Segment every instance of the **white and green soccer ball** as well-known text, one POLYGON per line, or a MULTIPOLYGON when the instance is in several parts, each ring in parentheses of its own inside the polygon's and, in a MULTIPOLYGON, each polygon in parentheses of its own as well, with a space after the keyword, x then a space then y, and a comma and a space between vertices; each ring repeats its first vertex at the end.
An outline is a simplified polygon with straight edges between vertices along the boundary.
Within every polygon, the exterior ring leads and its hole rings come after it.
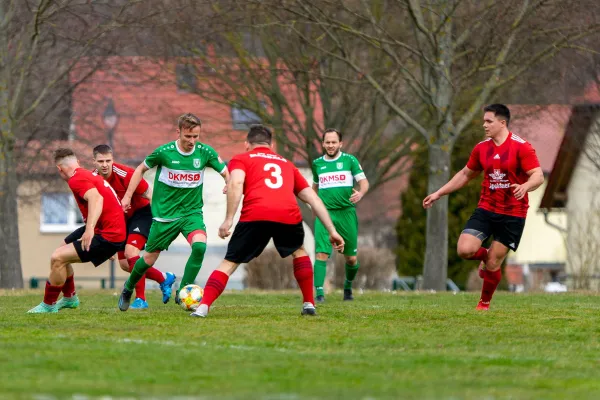
POLYGON ((203 295, 203 288, 199 286, 194 284, 190 284, 183 287, 179 292, 180 305, 184 310, 191 311, 195 311, 199 305, 202 299, 203 295))

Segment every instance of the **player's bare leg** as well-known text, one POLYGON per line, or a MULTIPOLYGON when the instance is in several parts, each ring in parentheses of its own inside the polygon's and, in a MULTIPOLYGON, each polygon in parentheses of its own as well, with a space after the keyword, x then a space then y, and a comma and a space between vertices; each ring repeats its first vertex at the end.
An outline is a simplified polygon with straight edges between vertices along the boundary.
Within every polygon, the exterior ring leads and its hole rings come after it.
POLYGON ((198 307, 190 316, 203 318, 207 316, 211 305, 223 292, 227 284, 229 277, 233 274, 240 264, 226 260, 222 260, 218 267, 211 274, 205 285, 202 301, 198 307))
POLYGON ((346 278, 344 284, 344 292, 343 301, 352 301, 353 299, 352 287, 352 283, 357 273, 359 266, 358 260, 357 256, 347 256, 346 254, 345 258, 346 262, 345 263, 345 270, 346 278))
POLYGON ((488 257, 485 268, 483 272, 483 277, 484 281, 480 300, 476 308, 479 310, 488 310, 493 295, 501 279, 501 266, 507 254, 509 249, 501 243, 496 241, 493 241, 488 253, 488 257))
POLYGON ((67 280, 69 272, 73 277, 73 269, 70 263, 81 262, 73 244, 71 243, 60 247, 54 251, 51 257, 51 262, 49 278, 46 283, 44 299, 39 305, 28 311, 28 313, 51 313, 58 312, 58 308, 56 304, 58 298, 67 280))
POLYGON ((303 300, 303 307, 301 313, 303 315, 309 315, 313 316, 316 315, 313 287, 313 271, 312 264, 307 252, 305 250, 303 246, 292 254, 293 259, 294 275, 302 292, 303 300))
POLYGON ((460 258, 471 260, 480 260, 478 272, 480 277, 483 278, 486 262, 488 258, 488 249, 482 246, 483 241, 485 238, 481 232, 471 229, 465 229, 459 237, 457 245, 457 253, 460 258))
POLYGON ((316 302, 321 303, 325 302, 324 291, 324 284, 326 277, 326 264, 330 254, 324 253, 317 253, 315 257, 314 274, 314 281, 316 292, 316 302))
POLYGON ((129 308, 134 288, 137 283, 151 266, 155 264, 160 254, 160 250, 155 252, 145 253, 143 257, 141 257, 137 260, 128 280, 125 283, 118 303, 120 311, 125 311, 129 308))

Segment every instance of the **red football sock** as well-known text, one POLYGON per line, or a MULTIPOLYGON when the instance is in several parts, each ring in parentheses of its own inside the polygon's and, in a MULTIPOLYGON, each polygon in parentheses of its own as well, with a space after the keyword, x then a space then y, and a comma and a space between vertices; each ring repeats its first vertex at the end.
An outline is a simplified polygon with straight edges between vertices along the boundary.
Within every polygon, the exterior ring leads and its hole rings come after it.
POLYGON ((495 271, 490 271, 486 269, 483 274, 484 275, 483 280, 484 278, 483 286, 481 294, 481 298, 480 301, 485 303, 489 303, 502 277, 501 270, 499 269, 495 271))
POLYGON ((62 290, 63 296, 68 298, 73 296, 76 294, 74 282, 74 277, 73 275, 69 277, 67 277, 67 278, 64 285, 63 284, 62 290))
POLYGON ((474 255, 466 259, 472 260, 476 260, 487 261, 488 257, 488 249, 484 247, 480 247, 474 255))
POLYGON ((142 276, 135 286, 135 297, 137 298, 141 298, 142 300, 146 300, 145 295, 146 276, 142 274, 142 276))
POLYGON ((205 285, 204 292, 201 304, 205 304, 210 307, 215 300, 219 297, 224 290, 227 284, 229 277, 228 275, 218 270, 213 271, 205 285))
POLYGON ((309 302, 314 305, 313 280, 313 270, 311 261, 308 256, 301 256, 303 257, 294 258, 293 262, 294 274, 302 293, 303 297, 303 302, 309 302))
POLYGON ((62 290, 63 286, 64 285, 56 286, 51 285, 49 281, 46 282, 44 298, 43 302, 48 305, 54 305, 56 302, 62 290))
POLYGON ((165 281, 165 277, 163 273, 159 270, 153 267, 150 267, 146 272, 146 277, 160 284, 164 282, 165 281))

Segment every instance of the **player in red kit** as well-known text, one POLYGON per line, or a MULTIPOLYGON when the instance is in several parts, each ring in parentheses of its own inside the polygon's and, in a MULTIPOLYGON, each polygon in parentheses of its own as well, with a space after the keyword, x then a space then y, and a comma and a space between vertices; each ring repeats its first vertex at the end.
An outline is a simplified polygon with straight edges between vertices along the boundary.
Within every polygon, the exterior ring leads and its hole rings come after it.
POLYGON ((79 302, 75 293, 73 263, 92 262, 96 267, 106 261, 124 246, 126 237, 126 228, 125 217, 120 203, 115 192, 106 181, 97 175, 80 167, 78 160, 71 149, 58 149, 55 153, 54 158, 61 177, 67 182, 74 196, 85 222, 85 228, 80 240, 65 244, 54 251, 51 257, 51 268, 48 280, 46 284, 43 302, 27 312, 40 313, 58 312, 57 299, 62 291, 65 300, 76 306, 79 302))
POLYGON ((316 315, 313 293, 313 270, 311 261, 303 246, 304 234, 300 209, 295 196, 310 205, 329 233, 331 242, 336 250, 343 251, 344 241, 335 228, 323 203, 309 185, 292 162, 271 151, 272 134, 268 128, 258 125, 250 128, 246 142, 247 152, 233 157, 228 166, 231 175, 227 190, 227 212, 225 220, 219 229, 219 235, 222 239, 228 236, 243 193, 244 197, 240 219, 233 233, 224 259, 218 267, 210 276, 205 286, 203 298, 197 310, 191 316, 206 317, 213 302, 218 298, 225 288, 229 277, 241 263, 246 263, 259 256, 272 238, 281 257, 293 256, 294 274, 303 295, 302 315, 316 315))
POLYGON ((484 108, 484 128, 487 139, 476 145, 466 166, 438 191, 426 197, 423 202, 423 208, 429 208, 441 197, 460 189, 481 172, 484 174, 479 204, 469 220, 459 238, 457 248, 459 256, 465 259, 481 260, 479 273, 484 281, 480 300, 477 306, 477 310, 487 310, 494 292, 501 279, 501 265, 510 248, 515 251, 518 246, 523 232, 528 206, 528 192, 535 190, 544 182, 543 173, 534 149, 527 141, 509 131, 510 113, 509 108, 502 104, 492 104, 484 108), (489 249, 482 247, 482 243, 492 235, 494 239, 489 249))
MULTIPOLYGON (((131 271, 145 246, 152 222, 152 215, 150 202, 152 190, 146 180, 142 179, 133 194, 129 208, 125 214, 127 225, 127 240, 124 251, 118 253, 120 267, 127 272, 131 271)), ((128 166, 114 162, 112 147, 105 145, 98 145, 93 150, 93 158, 96 169, 94 172, 103 177, 114 189, 118 197, 122 199, 128 188, 134 169, 128 166)), ((144 309, 148 308, 145 296, 145 281, 146 277, 158 283, 163 295, 163 303, 167 303, 171 297, 172 287, 176 277, 172 272, 163 273, 154 267, 150 267, 135 286, 136 298, 129 308, 136 309, 144 309)))

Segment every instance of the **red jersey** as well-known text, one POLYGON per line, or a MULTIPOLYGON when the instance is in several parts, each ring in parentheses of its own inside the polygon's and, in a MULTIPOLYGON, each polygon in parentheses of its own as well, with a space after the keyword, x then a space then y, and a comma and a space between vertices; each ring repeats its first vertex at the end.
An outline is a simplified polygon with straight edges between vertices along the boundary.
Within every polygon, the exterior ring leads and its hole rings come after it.
POLYGON ((115 192, 103 178, 89 171, 82 168, 77 168, 73 176, 68 180, 68 184, 73 193, 84 220, 87 221, 88 213, 88 203, 83 197, 88 190, 96 188, 103 198, 103 203, 102 212, 95 226, 95 234, 99 235, 108 241, 118 243, 126 240, 126 225, 123 211, 119 200, 115 192))
POLYGON ((526 172, 540 166, 535 150, 528 142, 509 131, 509 137, 498 147, 491 138, 485 140, 476 145, 470 156, 467 166, 471 171, 484 171, 484 178, 478 207, 495 213, 525 218, 528 210, 528 198, 527 193, 521 201, 516 199, 513 192, 512 184, 524 184, 529 178, 526 172))
MULTIPOLYGON (((133 174, 135 170, 128 166, 116 163, 113 163, 112 172, 108 179, 106 180, 111 186, 117 194, 120 201, 126 192, 133 174)), ((142 179, 135 191, 131 201, 131 207, 124 216, 129 219, 136 211, 149 205, 150 205, 149 200, 141 196, 148 190, 149 185, 145 179, 142 179)), ((93 173, 99 173, 96 169, 93 173)))
POLYGON ((275 153, 269 147, 259 147, 247 152, 233 157, 228 166, 230 171, 240 169, 246 173, 243 191, 244 196, 240 222, 255 221, 269 221, 287 224, 296 224, 302 221, 301 212, 296 199, 298 193, 309 186, 306 180, 292 162, 275 153))

